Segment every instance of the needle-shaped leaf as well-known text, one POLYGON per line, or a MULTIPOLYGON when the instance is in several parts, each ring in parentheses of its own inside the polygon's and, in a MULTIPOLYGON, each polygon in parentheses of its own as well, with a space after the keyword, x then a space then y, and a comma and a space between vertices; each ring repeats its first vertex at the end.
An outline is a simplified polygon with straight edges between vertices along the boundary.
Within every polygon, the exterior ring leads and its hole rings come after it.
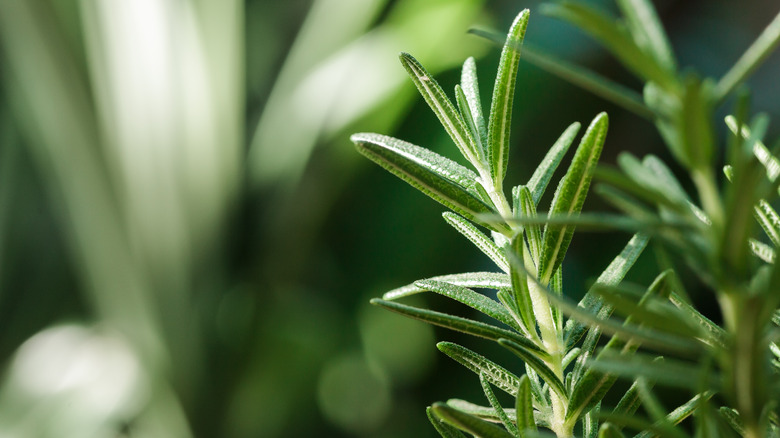
MULTIPOLYGON (((581 211, 591 180, 605 140, 608 123, 607 113, 601 113, 592 122, 580 143, 570 166, 557 188, 550 211, 550 216, 575 216, 581 211)), ((552 229, 545 227, 544 238, 544 244, 540 264, 539 277, 544 285, 548 284, 554 273, 561 264, 574 232, 574 226, 565 226, 560 228, 552 229)))
POLYGON ((462 412, 443 403, 438 402, 432 406, 432 410, 436 417, 438 417, 460 429, 479 437, 488 438, 513 438, 511 434, 503 429, 495 425, 470 414, 462 412))
POLYGON ((709 344, 721 348, 726 348, 726 340, 728 335, 724 329, 699 312, 689 303, 676 293, 672 292, 669 296, 670 302, 686 315, 686 319, 691 322, 695 323, 699 326, 703 333, 707 334, 703 340, 709 344))
POLYGON ((581 126, 579 122, 570 124, 552 146, 536 169, 528 182, 527 186, 532 195, 534 206, 538 205, 554 173, 576 136, 581 126))
POLYGON ((518 314, 528 334, 536 335, 536 320, 534 315, 532 299, 528 285, 526 272, 518 267, 524 258, 524 243, 522 234, 517 234, 512 240, 511 245, 507 250, 512 250, 508 257, 515 259, 510 265, 510 276, 512 284, 512 295, 514 299, 514 308, 518 310, 518 314))
MULTIPOLYGON (((457 344, 449 342, 441 342, 437 344, 437 348, 444 353, 476 374, 485 374, 490 383, 509 394, 515 396, 520 383, 517 376, 499 365, 479 354, 457 344)), ((534 394, 540 402, 543 398, 542 394, 534 394)))
POLYGON ((564 400, 568 398, 563 382, 560 379, 543 361, 539 359, 538 355, 526 348, 526 347, 508 339, 499 339, 499 344, 503 346, 519 357, 529 366, 564 400))
MULTIPOLYGON (((480 222, 476 219, 477 215, 492 212, 491 208, 482 201, 474 188, 477 177, 475 173, 458 164, 427 149, 387 136, 363 133, 354 134, 351 138, 360 153, 440 203, 465 217, 480 222)), ((491 229, 495 227, 483 223, 491 229)))
MULTIPOLYGON (((756 137, 748 127, 743 125, 741 130, 742 136, 745 140, 752 141, 753 145, 753 152, 757 159, 763 164, 766 169, 767 175, 770 181, 775 181, 780 174, 780 162, 769 150, 760 139, 756 137)), ((730 115, 725 118, 726 124, 733 134, 736 134, 738 123, 736 118, 730 115)))
POLYGON ((741 436, 745 436, 745 431, 744 424, 741 419, 739 413, 734 409, 725 406, 718 408, 718 411, 721 416, 726 422, 730 426, 741 436))
MULTIPOLYGON (((504 274, 489 272, 474 272, 470 273, 452 274, 433 277, 426 279, 444 282, 469 288, 500 289, 510 288, 511 284, 509 276, 504 274)), ((426 291, 413 283, 408 285, 397 288, 387 292, 383 295, 383 299, 388 300, 394 300, 426 291)))
POLYGON ((624 25, 613 18, 587 5, 570 1, 543 4, 542 13, 568 22, 589 34, 611 52, 621 63, 638 76, 646 81, 652 81, 667 89, 674 89, 676 85, 675 75, 663 67, 650 55, 641 50, 637 45, 624 25))
MULTIPOLYGON (((703 393, 697 394, 691 399, 668 414, 665 419, 665 423, 673 425, 679 424, 680 422, 692 415, 697 408, 702 402, 702 400, 706 400, 713 396, 713 391, 706 391, 703 393)), ((657 435, 653 431, 645 430, 636 435, 634 438, 649 438, 657 435)))
POLYGON ((517 392, 515 408, 517 427, 520 438, 525 437, 527 431, 536 432, 536 423, 534 419, 534 414, 532 400, 532 390, 530 381, 527 375, 521 376, 517 392))
POLYGON ((414 283, 419 287, 442 295, 462 303, 486 315, 511 327, 515 327, 516 323, 509 312, 497 302, 468 288, 441 281, 431 280, 421 280, 414 283))
POLYGON ((471 242, 494 262, 501 270, 508 273, 509 269, 508 263, 502 249, 491 239, 485 235, 470 222, 458 215, 450 212, 445 212, 443 215, 444 219, 471 242))
POLYGON ((444 422, 435 415, 431 407, 426 407, 426 414, 429 420, 434 427, 440 435, 444 438, 467 438, 461 431, 454 427, 444 422))
POLYGON ((486 396, 491 406, 492 406, 501 422, 504 426, 513 436, 517 436, 519 432, 516 425, 510 420, 505 410, 500 404, 491 387, 491 384, 487 377, 484 373, 480 373, 479 376, 481 385, 486 396))
MULTIPOLYGON (((622 280, 641 254, 646 246, 649 240, 647 236, 640 234, 636 234, 629 241, 620 253, 612 261, 602 273, 591 288, 592 289, 598 285, 606 285, 604 286, 616 285, 622 280)), ((567 349, 572 347, 582 336, 587 329, 586 326, 574 320, 568 320, 564 330, 564 338, 566 342, 567 349)), ((603 301, 597 296, 589 290, 578 304, 578 307, 585 309, 592 313, 599 313, 603 305, 603 301)))
POLYGON ((617 0, 617 4, 626 20, 630 32, 636 44, 644 52, 652 56, 660 66, 671 73, 676 72, 676 64, 672 50, 665 32, 654 7, 649 0, 617 0))
POLYGON ((476 166, 480 163, 476 142, 471 136, 462 118, 439 84, 415 58, 406 53, 401 53, 400 58, 401 62, 419 91, 462 154, 467 160, 476 166))
POLYGON ((758 222, 772 243, 776 248, 780 247, 780 216, 767 201, 761 198, 755 208, 755 216, 758 222))
POLYGON ((443 313, 402 304, 396 302, 377 299, 371 299, 371 303, 411 318, 453 330, 492 340, 497 340, 503 338, 509 338, 531 349, 535 350, 537 354, 547 354, 529 340, 514 332, 484 323, 443 313))
POLYGON ((754 255, 762 260, 767 263, 773 264, 776 258, 776 254, 773 248, 761 242, 754 239, 749 239, 750 248, 754 255))
POLYGON ((464 92, 461 85, 455 85, 455 92, 456 102, 462 118, 471 136, 475 143, 475 155, 481 164, 485 162, 485 149, 482 144, 482 140, 479 126, 477 124, 476 117, 472 113, 472 109, 464 92))
POLYGON ((483 157, 487 157, 487 147, 488 143, 487 136, 487 127, 483 112, 479 89, 476 65, 474 57, 470 57, 464 62, 461 73, 461 86, 467 102, 471 116, 477 129, 478 135, 474 137, 479 139, 479 142, 483 149, 483 157))
POLYGON ((501 187, 507 168, 509 153, 512 107, 517 73, 520 56, 520 46, 523 40, 528 21, 529 12, 526 8, 515 19, 508 33, 505 44, 502 50, 498 71, 494 86, 491 108, 489 116, 488 133, 489 148, 488 155, 492 179, 497 188, 501 187))
MULTIPOLYGON (((542 238, 542 230, 539 224, 527 224, 524 229, 533 260, 538 263, 541 257, 543 241, 542 238)), ((531 218, 536 217, 537 213, 535 205, 530 191, 525 185, 516 187, 519 211, 523 216, 531 218)))

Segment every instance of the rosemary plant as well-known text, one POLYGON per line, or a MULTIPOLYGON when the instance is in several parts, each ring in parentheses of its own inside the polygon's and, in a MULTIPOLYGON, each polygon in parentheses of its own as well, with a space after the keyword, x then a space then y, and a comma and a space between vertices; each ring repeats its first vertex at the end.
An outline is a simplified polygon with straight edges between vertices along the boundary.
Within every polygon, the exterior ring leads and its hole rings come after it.
MULTIPOLYGON (((476 352, 448 341, 437 344, 440 350, 478 375, 488 407, 456 399, 428 407, 428 417, 441 436, 521 437, 545 434, 537 430, 544 427, 559 437, 619 437, 632 432, 640 436, 704 437, 723 436, 780 436, 777 411, 780 394, 780 348, 778 344, 780 269, 775 269, 775 252, 780 243, 780 217, 770 204, 778 197, 780 162, 762 142, 768 119, 760 115, 747 124, 748 100, 743 92, 726 124, 733 134, 727 142, 725 178, 718 178, 714 110, 725 101, 780 42, 780 14, 720 81, 678 71, 674 55, 651 3, 646 0, 616 0, 623 16, 620 20, 575 1, 546 4, 542 12, 574 24, 600 42, 645 84, 642 95, 591 72, 538 51, 522 49, 529 61, 653 121, 678 164, 686 171, 698 195, 691 198, 666 163, 652 155, 639 159, 625 152, 618 157, 618 169, 597 166, 608 128, 607 114, 598 114, 582 136, 546 214, 536 214, 541 199, 581 126, 572 123, 554 144, 527 183, 513 187, 509 199, 503 189, 507 168, 512 104, 517 68, 529 15, 526 9, 518 15, 505 38, 487 121, 482 112, 474 59, 465 61, 453 104, 439 85, 411 55, 401 54, 401 61, 412 80, 473 170, 424 148, 379 134, 356 134, 351 137, 362 154, 450 209, 443 218, 493 261, 500 272, 474 272, 432 277, 391 291, 372 303, 412 318, 497 342, 521 360, 503 366, 476 352), (563 294, 561 265, 576 226, 628 229, 636 233, 577 304, 563 294), (401 298, 428 291, 457 300, 496 321, 489 323, 402 304, 401 298), (724 324, 717 324, 694 307, 677 274, 680 269, 692 270, 719 303, 724 324), (625 284, 621 281, 651 240, 663 269, 648 287, 625 284), (602 182, 596 190, 621 213, 588 214, 580 212, 594 176, 602 182), (691 400, 669 411, 654 391, 657 384, 688 392, 691 400), (634 380, 613 408, 602 407, 601 401, 620 377, 634 380), (494 387, 515 397, 513 409, 500 406, 494 387), (681 428, 676 425, 693 414, 693 427, 681 428), (473 289, 496 290, 497 301, 473 289), (757 235, 757 223, 766 235, 757 235)), ((475 31, 498 41, 493 32, 475 31)))

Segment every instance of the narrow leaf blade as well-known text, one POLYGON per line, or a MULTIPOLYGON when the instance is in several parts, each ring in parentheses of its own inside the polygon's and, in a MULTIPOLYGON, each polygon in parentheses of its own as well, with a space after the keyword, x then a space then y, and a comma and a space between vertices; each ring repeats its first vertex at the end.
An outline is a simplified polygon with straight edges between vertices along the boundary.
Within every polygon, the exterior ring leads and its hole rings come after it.
MULTIPOLYGON (((551 216, 561 215, 565 217, 577 215, 581 210, 605 140, 608 123, 607 113, 601 113, 592 122, 582 139, 568 171, 561 181, 554 197, 550 212, 551 216)), ((539 276, 543 284, 548 284, 554 273, 561 264, 574 232, 574 227, 567 226, 552 230, 546 227, 544 235, 544 243, 540 265, 539 276)))
POLYGON ((464 122, 455 108, 438 83, 416 59, 407 53, 401 53, 400 58, 402 64, 417 88, 441 123, 460 151, 467 160, 475 165, 480 162, 475 141, 471 136, 464 122))
POLYGON ((489 151, 489 158, 491 173, 495 184, 500 185, 503 181, 508 163, 512 108, 518 65, 520 57, 520 48, 528 22, 529 12, 526 8, 515 19, 511 27, 501 54, 498 73, 495 82, 488 127, 489 151))
POLYGON ((475 416, 462 412, 443 403, 435 403, 432 407, 434 414, 438 417, 462 430, 483 438, 513 438, 510 433, 493 424, 483 420, 475 416))
POLYGON ((534 172, 527 184, 528 189, 531 191, 534 205, 538 206, 539 202, 547 187, 554 173, 573 141, 580 129, 580 123, 575 122, 568 127, 555 142, 534 172))

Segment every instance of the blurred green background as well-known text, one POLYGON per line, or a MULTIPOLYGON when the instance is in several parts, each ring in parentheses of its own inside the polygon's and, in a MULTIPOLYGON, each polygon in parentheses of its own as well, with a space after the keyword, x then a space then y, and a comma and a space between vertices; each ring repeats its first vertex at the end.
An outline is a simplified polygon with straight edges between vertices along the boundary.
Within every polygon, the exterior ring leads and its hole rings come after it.
MULTIPOLYGON (((0 0, 0 362, 0 435, 11 437, 167 437, 434 436, 423 413, 429 403, 457 396, 482 403, 477 378, 436 353, 435 340, 461 338, 368 306, 368 299, 394 287, 432 275, 489 269, 491 264, 439 218, 443 208, 357 155, 347 137, 355 131, 388 133, 453 157, 456 151, 397 63, 398 51, 411 52, 451 90, 466 56, 477 56, 483 96, 489 96, 499 53, 495 45, 465 33, 471 27, 505 30, 520 8, 532 9, 526 41, 635 88, 632 78, 594 43, 567 26, 534 13, 537 1, 431 0, 0 0)), ((514 114, 513 148, 508 185, 523 182, 557 136, 572 121, 588 122, 598 111, 608 110, 612 122, 602 161, 612 164, 619 150, 668 158, 652 125, 522 62, 514 114)), ((720 77, 775 14, 776 2, 709 0, 654 1, 682 64, 720 77)), ((607 264, 628 237, 620 233, 576 235, 566 266, 565 291, 576 298, 593 273, 607 264)), ((754 109, 776 115, 780 108, 780 58, 773 56, 752 79, 754 109)), ((650 254, 630 276, 636 282, 651 279, 654 262, 650 254)), ((424 296, 429 305, 462 314, 463 310, 424 296)), ((586 209, 606 208, 593 196, 586 209)), ((476 347, 503 355, 487 342, 476 347)), ((594 2, 614 11, 610 0, 594 2)))

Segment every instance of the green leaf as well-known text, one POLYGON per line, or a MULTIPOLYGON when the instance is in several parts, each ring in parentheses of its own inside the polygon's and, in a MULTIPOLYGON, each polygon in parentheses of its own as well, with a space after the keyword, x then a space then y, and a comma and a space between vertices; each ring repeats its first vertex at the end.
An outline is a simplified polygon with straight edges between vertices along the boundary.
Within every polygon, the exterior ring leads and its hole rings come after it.
POLYGON ((511 118, 516 78, 520 54, 520 46, 524 37, 528 21, 529 11, 525 8, 515 19, 509 31, 500 59, 498 71, 494 87, 488 126, 489 152, 488 156, 490 164, 491 175, 496 188, 500 188, 505 175, 508 162, 510 142, 511 118))
POLYGON ((450 212, 446 212, 442 214, 446 221, 470 241, 496 264, 499 268, 505 272, 509 273, 509 265, 503 252, 494 241, 486 236, 470 222, 458 215, 450 212))
MULTIPOLYGON (((536 217, 537 214, 535 205, 530 190, 525 186, 517 186, 513 192, 517 201, 518 211, 522 216, 530 218, 536 217)), ((525 224, 524 229, 533 260, 538 263, 541 257, 542 245, 543 244, 541 227, 537 224, 525 224)))
MULTIPOLYGON (((654 381, 659 384, 673 387, 690 389, 695 391, 700 389, 700 383, 702 379, 702 369, 698 364, 674 360, 668 358, 663 361, 654 361, 655 357, 637 354, 631 355, 620 355, 606 351, 595 360, 592 360, 589 364, 590 369, 622 377, 635 377, 639 376, 654 381)), ((718 386, 716 378, 712 377, 707 381, 708 385, 714 388, 718 386)))
POLYGON ((641 404, 641 401, 639 397, 637 379, 634 382, 624 394, 621 398, 613 411, 614 413, 622 415, 633 415, 641 404))
POLYGON ((625 437, 619 429, 615 426, 610 423, 604 423, 600 428, 598 434, 598 438, 623 438, 625 437))
MULTIPOLYGON (((577 305, 579 307, 593 313, 599 314, 603 306, 603 301, 591 291, 596 287, 600 286, 613 286, 619 284, 642 253, 649 240, 647 236, 640 234, 636 234, 629 241, 620 253, 615 257, 601 274, 593 285, 577 305)), ((572 348, 587 330, 586 325, 571 319, 566 324, 564 331, 564 337, 567 350, 572 348)))
POLYGON ((456 84, 455 89, 455 94, 457 106, 461 116, 471 136, 475 143, 476 148, 474 153, 477 160, 481 163, 485 162, 484 149, 482 143, 481 134, 470 105, 466 96, 461 86, 456 84))
POLYGON ((460 429, 479 437, 488 438, 512 438, 511 434, 497 426, 472 415, 462 412, 443 403, 437 402, 431 407, 434 414, 438 417, 460 429))
POLYGON ((508 339, 499 339, 498 343, 512 352, 520 358, 529 366, 534 369, 543 380, 564 400, 568 398, 563 383, 547 365, 540 359, 538 355, 524 346, 508 339))
POLYGON ((664 184, 663 180, 654 175, 651 170, 630 153, 623 152, 618 155, 618 164, 625 174, 639 185, 653 192, 657 196, 665 198, 664 204, 675 206, 678 211, 683 210, 683 206, 687 207, 687 196, 679 192, 674 186, 670 187, 664 184))
POLYGON ((491 385, 488 379, 484 373, 480 373, 479 375, 482 388, 491 406, 492 406, 501 422, 505 427, 513 436, 517 436, 519 433, 517 427, 509 418, 493 392, 490 385, 491 385))
POLYGON ((597 438, 599 429, 599 425, 598 416, 601 410, 601 403, 599 402, 583 416, 582 420, 583 434, 583 438, 597 438))
POLYGON ((676 79, 674 74, 663 67, 650 55, 640 49, 624 25, 616 20, 593 8, 584 4, 571 1, 544 4, 542 10, 543 14, 566 21, 592 36, 606 48, 625 66, 646 82, 652 81, 660 85, 665 89, 672 90, 676 89, 676 79))
MULTIPOLYGON (((432 198, 440 203, 465 217, 482 224, 476 217, 477 215, 492 212, 491 208, 482 201, 474 188, 477 175, 460 165, 429 150, 391 137, 375 134, 360 133, 352 135, 351 138, 360 153, 432 198)), ((492 229, 497 228, 488 224, 483 224, 492 229)))
POLYGON ((467 160, 476 166, 481 162, 476 142, 471 136, 462 118, 437 82, 422 66, 417 60, 407 53, 400 53, 401 62, 419 91, 462 154, 467 160))
POLYGON ((769 238, 772 243, 776 248, 780 246, 780 217, 770 204, 761 198, 755 208, 755 216, 758 222, 769 238))
POLYGON ((414 283, 419 287, 437 293, 455 300, 464 304, 486 315, 511 327, 515 327, 516 323, 509 312, 505 308, 495 301, 468 288, 441 281, 433 280, 421 280, 414 283))
POLYGON ((491 384, 511 395, 516 396, 520 381, 517 376, 504 368, 481 355, 455 343, 447 342, 439 342, 436 347, 447 355, 476 374, 484 374, 491 384))
POLYGON ((750 248, 754 255, 755 255, 765 262, 770 264, 774 264, 776 258, 776 254, 772 247, 761 242, 751 238, 749 241, 750 248))
MULTIPOLYGON (((741 131, 742 137, 752 143, 753 153, 762 165, 766 168, 767 176, 770 181, 774 182, 780 174, 780 162, 769 150, 760 139, 755 136, 751 129, 743 125, 741 131)), ((738 123, 736 118, 730 115, 725 118, 725 122, 732 133, 736 135, 738 123)))
MULTIPOLYGON (((593 71, 549 54, 538 48, 532 48, 526 44, 524 48, 522 59, 539 68, 585 90, 590 92, 627 110, 647 119, 654 119, 654 112, 645 105, 640 94, 593 71)), ((504 44, 504 35, 496 32, 479 29, 470 29, 469 33, 482 37, 499 44, 504 44)))
POLYGON ((704 337, 703 341, 715 347, 725 349, 728 336, 727 332, 698 311, 689 303, 676 293, 672 292, 669 296, 669 301, 685 314, 686 319, 698 325, 707 336, 704 337))
POLYGON ((553 175, 576 136, 580 128, 580 123, 576 122, 570 125, 561 135, 552 146, 534 172, 527 185, 526 185, 532 194, 534 206, 538 205, 553 175))
MULTIPOLYGON (((584 202, 596 164, 598 160, 605 140, 608 123, 607 113, 601 113, 592 122, 580 143, 568 171, 562 179, 556 191, 550 211, 550 216, 572 216, 579 213, 584 202)), ((544 285, 548 284, 554 273, 561 264, 574 232, 574 227, 567 226, 559 229, 551 230, 545 227, 542 259, 540 263, 539 277, 544 285)))
POLYGON ((651 2, 647 0, 617 0, 617 4, 625 18, 630 32, 637 46, 645 53, 653 57, 660 67, 673 74, 676 70, 676 62, 666 34, 654 8, 651 2))
POLYGON ((514 308, 518 310, 518 315, 527 333, 532 336, 536 336, 536 321, 533 309, 533 304, 528 285, 526 272, 518 267, 524 258, 524 243, 522 234, 517 234, 512 240, 509 250, 513 251, 509 255, 510 258, 516 258, 515 262, 510 264, 510 276, 512 283, 512 295, 514 299, 514 308))
POLYGON ((426 414, 429 420, 434 427, 440 435, 444 438, 467 438, 462 432, 439 419, 434 413, 431 407, 426 407, 426 414))
MULTIPOLYGON (((431 280, 445 282, 455 285, 471 288, 476 288, 493 289, 497 290, 511 287, 511 282, 509 276, 504 274, 489 272, 473 272, 471 273, 451 274, 447 275, 432 277, 425 280, 431 280)), ((426 291, 414 283, 388 291, 383 295, 383 299, 388 300, 394 300, 426 291)))
MULTIPOLYGON (((677 408, 667 415, 665 421, 673 425, 679 424, 681 422, 692 414, 703 400, 709 399, 714 394, 710 390, 696 395, 690 400, 677 408)), ((642 431, 633 438, 649 438, 655 435, 652 431, 642 431)))
POLYGON ((527 375, 521 376, 516 397, 516 403, 515 407, 517 427, 521 438, 525 436, 527 430, 536 431, 536 425, 533 414, 532 395, 532 390, 530 381, 527 375))
POLYGON ((720 79, 714 91, 715 101, 719 102, 723 100, 745 80, 747 79, 780 43, 780 14, 778 14, 728 72, 720 79))
POLYGON ((738 412, 734 409, 724 406, 720 407, 718 411, 721 416, 726 422, 730 426, 741 436, 745 436, 745 432, 744 425, 740 417, 738 412))
POLYGON ((483 113, 477 76, 476 63, 474 57, 470 57, 464 62, 461 74, 461 86, 467 102, 472 119, 476 128, 477 135, 475 137, 479 142, 482 147, 482 156, 487 158, 487 149, 488 143, 486 122, 483 113))
MULTIPOLYGON (((499 422, 500 420, 491 406, 482 406, 460 399, 450 399, 445 403, 454 408, 478 417, 485 420, 493 422, 499 422)), ((545 411, 533 410, 533 418, 537 426, 549 427, 551 412, 548 406, 544 406, 545 411)), ((511 419, 516 419, 516 413, 515 409, 505 409, 507 416, 511 419)), ((528 436, 536 436, 529 430, 528 436)))
POLYGON ((520 343, 542 355, 547 354, 542 350, 538 348, 533 342, 515 333, 508 330, 484 323, 431 310, 418 308, 391 301, 387 301, 375 298, 371 300, 371 304, 377 305, 405 316, 445 328, 496 341, 503 338, 508 338, 520 343))

